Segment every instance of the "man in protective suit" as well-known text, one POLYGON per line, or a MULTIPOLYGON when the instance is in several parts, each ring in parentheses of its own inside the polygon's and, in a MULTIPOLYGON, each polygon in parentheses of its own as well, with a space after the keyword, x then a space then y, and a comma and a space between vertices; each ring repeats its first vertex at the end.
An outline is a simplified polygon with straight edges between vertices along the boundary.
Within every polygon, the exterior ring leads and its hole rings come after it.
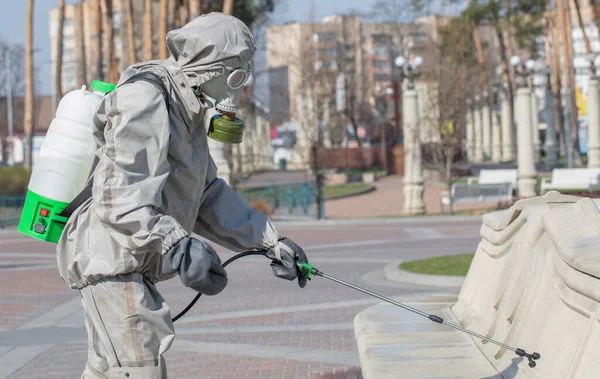
MULTIPOLYGON (((300 287, 306 286, 306 278, 297 270, 297 262, 308 262, 301 248, 288 239, 281 236, 266 216, 250 208, 217 174, 217 169, 209 153, 207 137, 208 110, 216 106, 207 95, 209 87, 214 94, 217 83, 231 83, 232 73, 249 68, 249 63, 256 50, 254 38, 248 28, 236 18, 218 13, 211 13, 197 18, 180 29, 169 32, 166 37, 170 56, 167 60, 146 62, 131 66, 123 75, 116 89, 104 97, 94 120, 94 136, 97 148, 89 181, 92 185, 92 195, 70 217, 58 245, 58 263, 61 276, 73 289, 79 289, 85 311, 85 322, 88 335, 88 360, 82 378, 124 378, 163 379, 167 377, 163 355, 174 340, 174 331, 169 308, 154 284, 178 274, 183 284, 207 295, 219 294, 227 284, 227 275, 214 249, 207 243, 191 236, 192 232, 234 251, 266 250, 275 276, 290 280, 298 279, 300 287), (167 95, 149 81, 128 81, 131 75, 149 71, 161 78, 167 95)), ((217 94, 228 111, 235 111, 242 86, 238 84, 223 89, 224 97, 217 94)))

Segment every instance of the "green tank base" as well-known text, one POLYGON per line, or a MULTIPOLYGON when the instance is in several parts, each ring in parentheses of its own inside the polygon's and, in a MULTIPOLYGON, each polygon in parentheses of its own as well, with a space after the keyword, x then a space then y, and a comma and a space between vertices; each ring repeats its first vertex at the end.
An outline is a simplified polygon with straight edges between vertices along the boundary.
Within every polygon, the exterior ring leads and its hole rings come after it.
POLYGON ((59 215, 69 203, 49 199, 39 195, 32 191, 28 191, 18 227, 18 231, 26 235, 46 242, 57 243, 59 240, 68 218, 60 216, 59 215))

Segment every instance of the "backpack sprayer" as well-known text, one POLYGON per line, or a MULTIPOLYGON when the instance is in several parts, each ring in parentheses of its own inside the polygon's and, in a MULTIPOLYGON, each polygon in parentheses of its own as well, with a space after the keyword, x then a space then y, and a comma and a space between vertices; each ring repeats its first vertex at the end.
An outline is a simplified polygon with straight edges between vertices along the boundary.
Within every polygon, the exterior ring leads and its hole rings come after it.
MULTIPOLYGON (((536 360, 540 359, 541 355, 537 352, 527 353, 524 349, 512 347, 479 334, 455 324, 449 322, 434 314, 428 314, 422 311, 373 292, 329 275, 319 270, 310 264, 297 262, 298 269, 300 273, 310 280, 314 276, 322 277, 379 299, 419 315, 437 323, 445 325, 483 340, 490 342, 513 352, 518 356, 527 358, 529 362, 528 364, 531 368, 536 367, 536 360)), ((222 267, 225 267, 232 262, 243 257, 254 255, 266 256, 266 253, 262 251, 250 251, 236 255, 225 262, 222 267)), ((199 293, 186 308, 172 319, 174 323, 190 310, 200 297, 202 293, 199 293)))

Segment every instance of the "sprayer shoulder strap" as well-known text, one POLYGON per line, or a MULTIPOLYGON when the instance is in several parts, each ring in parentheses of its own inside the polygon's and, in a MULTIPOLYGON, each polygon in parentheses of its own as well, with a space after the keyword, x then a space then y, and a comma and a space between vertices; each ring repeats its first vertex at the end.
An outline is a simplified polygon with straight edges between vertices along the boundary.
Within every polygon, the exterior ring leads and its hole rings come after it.
MULTIPOLYGON (((134 74, 120 85, 137 81, 145 81, 150 83, 160 90, 165 100, 167 106, 167 110, 169 110, 169 94, 167 89, 162 80, 158 75, 148 71, 144 71, 134 74)), ((92 193, 93 181, 90 181, 86 187, 71 201, 59 215, 62 217, 69 218, 73 213, 77 209, 92 197, 92 193)))

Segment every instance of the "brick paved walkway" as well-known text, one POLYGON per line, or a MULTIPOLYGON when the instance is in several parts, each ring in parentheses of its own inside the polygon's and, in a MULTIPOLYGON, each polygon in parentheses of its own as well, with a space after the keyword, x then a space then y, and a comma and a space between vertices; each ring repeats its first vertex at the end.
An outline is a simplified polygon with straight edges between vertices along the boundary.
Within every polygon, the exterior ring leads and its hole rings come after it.
MULTIPOLYGON (((375 183, 377 190, 367 194, 335 200, 326 201, 325 207, 327 218, 359 218, 376 217, 399 216, 403 216, 404 197, 402 183, 402 177, 391 176, 386 177, 375 183)), ((436 181, 426 181, 424 195, 424 200, 426 213, 431 214, 436 214, 441 213, 440 202, 440 194, 447 189, 444 185, 436 181)), ((496 202, 483 202, 485 203, 462 204, 456 204, 456 211, 465 210, 491 208, 496 207, 496 202)), ((449 213, 449 206, 445 206, 444 212, 449 213)))
MULTIPOLYGON (((228 266, 229 286, 218 296, 202 298, 190 312, 175 324, 177 335, 175 342, 166 355, 170 378, 319 378, 326 379, 359 378, 359 363, 353 334, 352 319, 361 310, 376 303, 376 299, 316 277, 302 290, 293 282, 282 281, 273 276, 267 262, 262 257, 252 257, 228 266)), ((59 277, 55 265, 54 246, 33 241, 13 231, 0 232, 0 379, 17 379, 40 378, 51 379, 78 378, 86 361, 86 337, 78 294, 68 289, 59 277)), ((283 226, 281 231, 303 245, 312 263, 323 271, 389 296, 404 300, 417 307, 440 290, 386 282, 382 273, 383 267, 392 260, 417 258, 443 254, 458 254, 475 251, 480 225, 478 221, 441 222, 433 219, 431 223, 413 225, 409 223, 375 224, 368 222, 342 226, 328 225, 283 226)), ((184 288, 176 278, 158 286, 175 315, 194 297, 193 291, 184 288)), ((225 260, 231 253, 218 249, 225 260)))

